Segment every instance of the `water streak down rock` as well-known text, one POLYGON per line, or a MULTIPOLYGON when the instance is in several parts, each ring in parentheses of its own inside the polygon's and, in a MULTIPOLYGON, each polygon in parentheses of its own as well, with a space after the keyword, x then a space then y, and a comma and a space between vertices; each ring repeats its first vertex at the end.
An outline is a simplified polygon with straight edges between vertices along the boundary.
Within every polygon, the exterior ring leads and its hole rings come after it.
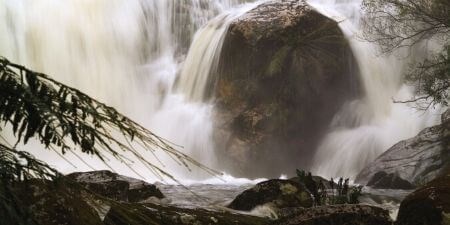
POLYGON ((307 168, 317 143, 327 128, 333 116, 337 112, 344 102, 358 96, 359 90, 358 68, 348 44, 337 23, 317 12, 304 1, 290 0, 268 1, 246 13, 231 24, 225 38, 218 68, 218 74, 209 81, 216 85, 215 91, 216 99, 216 128, 215 138, 218 154, 227 168, 234 168, 234 174, 248 176, 277 176, 281 173, 293 173, 297 167, 307 168))

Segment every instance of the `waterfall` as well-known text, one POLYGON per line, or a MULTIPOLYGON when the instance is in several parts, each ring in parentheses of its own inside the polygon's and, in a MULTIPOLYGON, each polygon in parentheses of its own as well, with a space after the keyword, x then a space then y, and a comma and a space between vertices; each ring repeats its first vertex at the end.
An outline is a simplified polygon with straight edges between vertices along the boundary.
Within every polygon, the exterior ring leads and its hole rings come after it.
MULTIPOLYGON (((43 72, 66 84, 74 87, 114 107, 162 137, 182 146, 182 150, 206 165, 214 166, 215 158, 212 140, 212 103, 206 101, 211 74, 215 71, 226 29, 232 21, 261 2, 254 0, 26 0, 3 0, 0 4, 0 55, 34 70, 43 72)), ((392 99, 406 100, 413 96, 413 88, 404 85, 401 76, 410 61, 393 56, 379 57, 375 45, 359 40, 361 12, 361 0, 308 0, 316 9, 325 15, 336 20, 347 37, 360 68, 362 84, 365 93, 362 98, 347 103, 335 117, 326 136, 317 150, 312 171, 326 177, 353 176, 385 150, 398 141, 412 136, 425 127, 437 123, 438 109, 424 114, 404 104, 393 104, 392 99)), ((75 165, 70 165, 53 152, 44 150, 38 143, 23 147, 63 172, 113 168, 118 172, 126 175, 135 176, 125 163, 109 161, 109 168, 97 159, 89 157, 82 158, 88 165, 69 152, 66 156, 75 165)), ((174 163, 163 155, 158 155, 166 164, 162 166, 174 175, 182 178, 205 177, 201 172, 188 173, 183 167, 174 163)), ((132 165, 136 171, 147 171, 144 166, 137 163, 132 165)), ((154 158, 150 153, 144 151, 145 157, 154 158)))
POLYGON ((383 56, 379 54, 377 47, 374 43, 365 42, 359 38, 362 31, 360 25, 362 16, 361 7, 361 0, 309 0, 310 4, 323 14, 339 22, 339 25, 350 43, 352 50, 359 65, 363 88, 365 92, 362 98, 346 104, 333 120, 330 130, 317 150, 312 171, 325 177, 335 177, 340 176, 353 177, 370 162, 398 141, 409 138, 417 134, 421 129, 439 122, 439 108, 425 112, 415 110, 412 104, 399 104, 393 103, 393 99, 400 100, 407 100, 413 98, 414 89, 405 85, 402 79, 402 75, 408 67, 414 56, 423 57, 426 52, 418 52, 409 57, 401 56, 400 49, 396 54, 389 56, 383 56))
MULTIPOLYGON (((74 87, 114 107, 162 137, 180 146, 181 150, 208 166, 214 166, 212 135, 211 103, 190 100, 202 99, 206 83, 197 81, 206 79, 213 68, 227 27, 231 20, 256 4, 245 4, 246 0, 94 0, 69 0, 65 1, 47 0, 5 0, 0 3, 0 55, 37 71, 45 73, 64 83, 74 87), (174 88, 177 77, 181 74, 179 88, 174 88), (191 90, 196 90, 196 98, 191 98, 191 90)), ((121 163, 110 159, 108 167, 96 158, 83 156, 83 162, 70 152, 64 156, 74 165, 69 164, 53 152, 44 150, 40 144, 36 143, 20 147, 26 149, 63 172, 67 172, 97 169, 113 169, 125 175, 136 176, 128 167, 129 162, 121 163)), ((187 177, 191 178, 206 176, 200 171, 191 173, 163 154, 157 156, 165 164, 161 166, 179 178, 187 177)), ((142 165, 135 163, 130 166, 137 171, 149 171, 142 165)), ((157 161, 150 152, 142 152, 151 161, 157 161)), ((142 172, 143 176, 147 179, 148 172, 142 172)))
POLYGON ((236 10, 226 12, 213 19, 205 26, 197 32, 186 59, 184 63, 185 65, 182 70, 180 78, 180 88, 186 95, 189 99, 196 101, 202 101, 207 95, 208 80, 210 76, 210 73, 216 71, 221 49, 221 48, 227 29, 231 22, 258 4, 258 3, 254 4, 249 4, 236 10))

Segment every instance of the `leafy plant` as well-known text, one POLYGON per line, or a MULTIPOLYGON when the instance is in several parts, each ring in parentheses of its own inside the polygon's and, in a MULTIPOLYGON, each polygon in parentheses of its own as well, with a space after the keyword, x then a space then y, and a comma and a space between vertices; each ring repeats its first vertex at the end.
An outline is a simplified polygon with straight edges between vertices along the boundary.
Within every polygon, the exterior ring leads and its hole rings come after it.
POLYGON ((58 172, 43 162, 34 158, 31 154, 23 151, 19 151, 0 144, 0 217, 1 219, 0 224, 6 224, 11 225, 15 224, 26 225, 34 225, 35 223, 30 215, 31 214, 30 210, 19 205, 17 197, 12 190, 15 184, 19 182, 26 182, 26 181, 34 178, 47 179, 54 179, 60 176, 58 172))
MULTIPOLYGON (((177 162, 189 169, 191 165, 197 166, 212 174, 217 174, 217 172, 199 163, 192 158, 176 149, 172 144, 143 127, 114 109, 100 102, 76 89, 63 84, 44 74, 32 71, 20 65, 11 62, 0 56, 0 132, 8 126, 17 139, 14 145, 10 144, 0 135, 0 224, 35 224, 28 210, 18 204, 17 198, 12 190, 15 184, 35 178, 58 181, 59 173, 45 163, 36 159, 29 153, 17 150, 18 143, 27 144, 31 138, 35 138, 42 143, 45 148, 64 154, 69 151, 73 152, 79 149, 83 153, 97 156, 102 160, 107 160, 106 154, 108 153, 122 162, 130 162, 122 153, 127 152, 131 153, 152 172, 161 178, 166 177, 176 181, 174 177, 157 165, 144 158, 142 154, 138 152, 138 148, 151 151, 157 159, 155 152, 160 151, 164 152, 177 162)), ((134 171, 130 165, 126 164, 130 169, 134 171)), ((136 175, 141 175, 135 171, 136 175)))
POLYGON ((340 178, 336 184, 332 177, 328 183, 330 188, 327 188, 321 179, 314 179, 311 173, 296 169, 296 172, 300 182, 310 192, 314 199, 316 205, 320 206, 321 205, 349 204, 355 204, 359 203, 358 199, 362 193, 362 186, 353 186, 353 187, 349 185, 349 179, 340 178))

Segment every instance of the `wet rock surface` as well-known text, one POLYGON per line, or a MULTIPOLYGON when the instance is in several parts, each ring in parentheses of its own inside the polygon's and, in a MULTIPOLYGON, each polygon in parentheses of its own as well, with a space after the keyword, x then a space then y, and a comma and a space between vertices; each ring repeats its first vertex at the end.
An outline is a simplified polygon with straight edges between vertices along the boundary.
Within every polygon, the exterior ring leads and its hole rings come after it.
POLYGON ((401 189, 408 190, 413 189, 416 187, 407 181, 394 174, 388 174, 383 171, 379 171, 381 172, 376 173, 372 178, 367 184, 367 186, 378 189, 401 189))
POLYGON ((400 178, 405 180, 416 186, 420 186, 449 171, 450 165, 450 109, 441 115, 441 124, 424 129, 416 136, 410 139, 402 141, 396 144, 380 156, 357 175, 355 182, 365 184, 379 172, 383 172, 387 174, 395 174, 400 178))
POLYGON ((283 218, 276 224, 283 225, 358 225, 391 225, 392 223, 388 211, 377 207, 366 205, 335 205, 331 206, 324 206, 305 209, 297 209, 297 213, 291 213, 291 215, 283 218))
POLYGON ((262 182, 238 195, 228 206, 231 209, 247 211, 251 210, 258 206, 265 205, 270 205, 270 207, 277 209, 292 207, 311 207, 313 204, 313 200, 310 193, 301 185, 297 182, 289 180, 280 180, 276 179, 262 182))
MULTIPOLYGON (((251 189, 261 189, 256 193, 260 198, 254 198, 253 194, 241 196, 241 199, 263 199, 262 204, 269 202, 266 206, 275 210, 276 214, 270 218, 250 215, 212 203, 209 207, 184 207, 175 205, 144 202, 127 202, 114 199, 108 196, 104 196, 85 187, 83 183, 63 177, 54 181, 32 180, 17 184, 12 189, 17 197, 18 203, 25 207, 35 224, 42 225, 102 225, 139 225, 156 224, 179 225, 209 225, 213 224, 226 225, 239 225, 316 224, 385 224, 386 211, 376 207, 360 205, 349 205, 329 206, 305 208, 311 206, 312 202, 311 197, 304 199, 303 192, 296 182, 288 180, 269 180, 256 185, 251 189)), ((95 183, 91 171, 82 176, 80 172, 77 177, 89 177, 90 182, 95 183)), ((98 179, 99 182, 106 182, 106 179, 98 179)), ((100 171, 103 175, 99 177, 105 178, 104 171, 100 171)), ((256 205, 255 202, 249 202, 256 205)))
POLYGON ((450 174, 440 177, 428 183, 424 186, 415 191, 409 195, 402 201, 396 223, 396 225, 441 225, 450 224, 450 174))
POLYGON ((112 207, 104 219, 104 225, 147 225, 151 224, 172 225, 208 225, 212 224, 225 225, 265 225, 274 224, 272 220, 265 218, 235 213, 222 210, 212 211, 210 210, 181 208, 170 206, 164 206, 153 204, 124 204, 117 207, 112 207))
POLYGON ((295 170, 298 165, 307 167, 316 145, 334 115, 344 102, 359 95, 358 69, 352 55, 351 50, 336 22, 315 11, 303 0, 284 0, 282 1, 269 1, 246 13, 231 24, 225 38, 218 66, 218 73, 211 82, 211 86, 215 85, 216 108, 215 113, 216 121, 214 137, 218 154, 227 168, 233 168, 233 175, 250 177, 273 176, 295 170))
POLYGON ((156 186, 137 179, 124 176, 106 170, 104 171, 94 171, 90 172, 74 173, 67 175, 67 177, 74 180, 93 192, 112 199, 115 200, 130 202, 137 202, 144 201, 152 197, 160 199, 165 197, 156 186))
MULTIPOLYGON (((82 198, 86 194, 74 184, 68 184, 61 182, 56 182, 37 180, 31 180, 20 183, 12 187, 12 192, 16 197, 17 204, 24 208, 27 214, 22 215, 32 224, 47 225, 99 225, 103 224, 97 212, 94 207, 82 198)), ((0 218, 0 223, 3 225, 1 221, 4 218, 0 218)))

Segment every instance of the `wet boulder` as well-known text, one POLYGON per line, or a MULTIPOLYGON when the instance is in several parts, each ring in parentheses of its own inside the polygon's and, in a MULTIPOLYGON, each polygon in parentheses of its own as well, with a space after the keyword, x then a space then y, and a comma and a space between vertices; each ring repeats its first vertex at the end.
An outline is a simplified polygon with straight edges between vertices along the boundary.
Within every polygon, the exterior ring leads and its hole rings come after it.
POLYGON ((416 136, 407 140, 401 141, 390 148, 360 172, 355 179, 355 183, 365 184, 379 172, 383 172, 387 174, 395 174, 400 178, 409 182, 415 186, 421 186, 447 172, 450 167, 450 109, 441 115, 441 124, 424 129, 416 136))
POLYGON ((255 186, 239 194, 228 206, 229 208, 237 210, 249 211, 258 206, 267 205, 275 209, 279 209, 293 207, 311 207, 313 204, 313 200, 310 193, 306 189, 306 188, 297 182, 288 180, 273 179, 256 184, 255 186))
POLYGON ((398 215, 396 225, 443 225, 450 224, 450 174, 439 178, 438 178, 428 183, 424 186, 413 192, 404 199, 401 204, 398 215))
POLYGON ((81 184, 88 189, 100 195, 116 200, 130 202, 137 202, 144 201, 152 197, 160 199, 165 197, 156 186, 134 178, 124 176, 108 171, 102 171, 80 172, 67 175, 68 178, 72 179, 81 184))
POLYGON ((303 0, 266 1, 232 22, 225 37, 218 65, 217 73, 211 81, 214 87, 215 105, 215 138, 217 153, 226 168, 232 168, 235 175, 256 177, 265 176, 278 176, 282 173, 293 173, 298 165, 308 166, 313 156, 315 147, 335 114, 345 102, 359 95, 359 80, 357 64, 346 40, 337 23, 316 11, 303 0))

